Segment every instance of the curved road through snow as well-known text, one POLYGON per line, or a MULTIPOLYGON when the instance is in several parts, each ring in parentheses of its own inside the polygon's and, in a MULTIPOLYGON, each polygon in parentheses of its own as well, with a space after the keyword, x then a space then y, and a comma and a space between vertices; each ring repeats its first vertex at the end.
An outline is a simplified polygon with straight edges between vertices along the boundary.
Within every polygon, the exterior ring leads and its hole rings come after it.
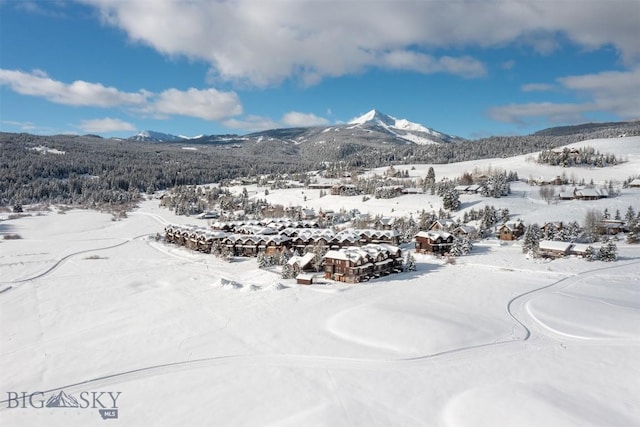
MULTIPOLYGON (((533 335, 531 329, 525 323, 524 317, 535 322, 527 316, 523 306, 534 296, 570 286, 597 272, 617 269, 640 263, 640 261, 632 261, 586 271, 570 277, 566 277, 544 286, 518 295, 507 302, 506 311, 515 323, 512 338, 504 340, 453 349, 431 354, 408 358, 388 359, 375 359, 283 354, 243 354, 219 356, 148 366, 99 376, 79 382, 63 385, 42 391, 48 393, 63 390, 68 392, 79 391, 81 387, 89 385, 93 387, 132 381, 154 376, 174 373, 182 370, 214 367, 218 365, 231 364, 254 366, 258 364, 266 366, 292 366, 313 369, 338 369, 361 370, 396 369, 458 358, 466 358, 480 351, 501 348, 501 351, 507 351, 511 344, 527 342, 533 335), (516 327, 521 329, 519 336, 514 335, 516 327)), ((21 283, 42 277, 50 273, 64 261, 79 254, 118 247, 143 236, 138 237, 107 247, 81 251, 64 257, 46 271, 28 279, 14 282, 21 283)), ((515 347, 511 349, 515 354, 526 350, 522 347, 515 347)), ((548 335, 542 334, 536 338, 548 337, 548 335)), ((6 409, 6 405, 1 405, 0 410, 6 409)), ((0 400, 0 404, 8 402, 6 400, 0 400)))

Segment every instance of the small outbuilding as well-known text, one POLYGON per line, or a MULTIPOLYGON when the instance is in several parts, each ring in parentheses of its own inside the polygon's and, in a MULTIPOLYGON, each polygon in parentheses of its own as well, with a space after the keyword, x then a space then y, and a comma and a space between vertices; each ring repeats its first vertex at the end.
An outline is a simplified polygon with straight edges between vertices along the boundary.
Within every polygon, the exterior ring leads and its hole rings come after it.
POLYGON ((313 284, 314 275, 310 273, 302 273, 297 276, 296 275, 296 280, 297 284, 305 285, 309 285, 313 284))
POLYGON ((538 255, 547 258, 558 258, 563 257, 568 255, 573 245, 571 242, 556 241, 548 240, 542 240, 539 242, 538 255))

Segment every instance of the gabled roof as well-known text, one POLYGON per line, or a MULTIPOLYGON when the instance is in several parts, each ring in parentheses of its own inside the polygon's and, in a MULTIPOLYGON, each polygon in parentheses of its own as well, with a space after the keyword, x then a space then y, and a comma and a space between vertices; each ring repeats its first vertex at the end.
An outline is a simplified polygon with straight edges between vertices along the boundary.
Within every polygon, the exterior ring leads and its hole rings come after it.
POLYGON ((442 218, 438 219, 432 224, 430 228, 432 228, 437 225, 439 225, 442 227, 450 227, 454 225, 455 223, 456 222, 452 219, 448 218, 442 218))
POLYGON ((589 244, 575 243, 571 249, 571 252, 575 254, 585 254, 588 248, 591 247, 596 251, 600 248, 594 248, 593 245, 589 244))
POLYGON ((398 256, 401 252, 400 248, 386 244, 368 244, 360 247, 349 247, 336 250, 331 250, 326 253, 324 257, 326 259, 334 259, 351 261, 357 264, 368 259, 375 260, 379 258, 386 259, 391 255, 398 256))
POLYGON ((460 232, 466 234, 472 233, 477 231, 476 227, 471 225, 461 225, 452 230, 455 232, 460 232))
POLYGON ((499 227, 500 229, 505 228, 510 229, 508 230, 514 231, 521 227, 524 227, 524 224, 520 221, 508 221, 503 224, 499 227))
POLYGON ((303 268, 313 261, 315 255, 311 252, 310 252, 308 253, 307 253, 302 256, 293 256, 289 259, 287 263, 290 265, 298 264, 299 268, 303 268))
POLYGON ((421 231, 417 233, 416 237, 420 237, 427 238, 433 241, 440 239, 444 239, 444 240, 448 239, 451 235, 450 233, 444 231, 438 230, 431 230, 429 231, 421 231))
POLYGON ((569 250, 573 245, 573 243, 569 242, 558 241, 546 240, 541 240, 539 243, 539 250, 545 250, 561 252, 565 252, 569 250))

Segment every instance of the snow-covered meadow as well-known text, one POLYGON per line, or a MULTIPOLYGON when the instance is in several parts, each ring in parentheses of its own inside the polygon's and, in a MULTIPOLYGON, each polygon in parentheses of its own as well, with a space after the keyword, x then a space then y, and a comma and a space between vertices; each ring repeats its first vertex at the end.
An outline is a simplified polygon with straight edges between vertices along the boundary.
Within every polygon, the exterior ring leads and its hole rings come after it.
MULTIPOLYGON (((205 220, 175 216, 150 198, 122 220, 112 221, 111 215, 86 210, 52 210, 0 222, 0 234, 18 234, 22 239, 0 240, 0 426, 67 425, 386 426, 634 426, 640 423, 640 245, 618 242, 619 258, 615 263, 591 262, 573 257, 551 261, 524 257, 519 242, 479 241, 471 253, 450 265, 433 256, 416 255, 418 270, 353 285, 326 282, 305 287, 258 268, 255 259, 238 258, 230 263, 153 239, 169 223, 207 224, 205 220), (45 399, 61 390, 77 399, 84 392, 118 392, 118 419, 103 420, 96 404, 88 408, 38 408, 39 395, 31 402, 16 400, 10 393, 42 391, 45 399)), ((534 187, 515 183, 512 196, 496 199, 462 195, 463 209, 494 205, 527 222, 582 220, 587 209, 640 210, 640 190, 624 189, 619 197, 590 202, 576 201, 544 202, 534 187)), ((337 210, 355 208, 372 214, 401 215, 440 208, 438 196, 418 195, 362 202, 362 197, 318 196, 318 191, 297 189, 271 190, 267 196, 252 186, 249 193, 276 203, 337 210)), ((609 168, 565 170, 588 181, 623 180, 640 172, 640 137, 584 142, 598 150, 628 157, 629 162, 609 168)), ((459 176, 462 172, 490 166, 518 172, 519 176, 558 176, 564 169, 538 165, 523 156, 434 166, 437 178, 459 176)), ((425 176, 429 165, 416 165, 410 175, 425 176)), ((100 401, 110 408, 107 396, 100 401)))

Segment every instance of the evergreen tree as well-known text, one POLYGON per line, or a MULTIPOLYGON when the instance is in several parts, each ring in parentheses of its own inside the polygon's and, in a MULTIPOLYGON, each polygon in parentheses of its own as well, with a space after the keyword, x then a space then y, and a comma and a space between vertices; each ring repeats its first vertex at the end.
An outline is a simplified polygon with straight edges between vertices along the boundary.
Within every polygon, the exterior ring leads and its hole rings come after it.
POLYGON ((636 215, 633 206, 630 205, 627 209, 627 211, 625 215, 625 219, 629 225, 635 219, 636 215))
POLYGON ((522 241, 522 249, 523 253, 531 254, 536 255, 541 237, 540 227, 535 223, 527 226, 525 229, 522 241))
POLYGON ((278 257, 277 264, 282 266, 286 265, 291 257, 291 256, 290 252, 286 250, 282 250, 279 255, 278 257))
POLYGON ((268 262, 264 252, 263 253, 262 251, 257 254, 257 263, 259 268, 265 268, 268 266, 268 262))
POLYGON ((298 263, 294 263, 292 267, 292 278, 296 278, 301 272, 301 269, 298 263))
POLYGON ((615 243, 612 239, 607 239, 602 246, 599 251, 599 259, 606 262, 611 262, 617 260, 617 247, 615 243))
POLYGON ((451 255, 455 256, 459 256, 466 255, 471 251, 472 247, 470 240, 465 236, 461 236, 463 237, 455 238, 452 246, 450 251, 451 255))
POLYGON ((590 242, 594 242, 598 240, 600 232, 600 227, 602 215, 598 210, 594 209, 590 209, 585 213, 584 230, 586 235, 590 242))
POLYGON ((435 172, 433 168, 433 167, 430 166, 427 173, 426 177, 426 181, 428 185, 435 183, 436 179, 435 172))
POLYGON ((449 189, 443 195, 443 208, 451 211, 455 211, 459 209, 461 202, 460 204, 459 196, 458 192, 454 189, 449 189))
POLYGON ((224 261, 229 262, 232 260, 232 256, 231 252, 229 248, 225 246, 221 246, 220 250, 220 254, 219 257, 224 261))
POLYGON ((281 278, 284 279, 289 279, 294 278, 293 274, 293 270, 291 265, 287 263, 286 263, 282 265, 281 278))
POLYGON ((412 253, 408 252, 404 263, 404 270, 407 271, 416 271, 417 267, 416 266, 416 261, 412 253))
POLYGON ((312 250, 314 257, 312 261, 312 264, 316 272, 322 269, 323 258, 327 251, 327 247, 322 242, 318 242, 313 246, 312 250))
POLYGON ((596 251, 592 246, 588 246, 585 252, 585 258, 589 261, 595 261, 599 259, 599 251, 596 251))

